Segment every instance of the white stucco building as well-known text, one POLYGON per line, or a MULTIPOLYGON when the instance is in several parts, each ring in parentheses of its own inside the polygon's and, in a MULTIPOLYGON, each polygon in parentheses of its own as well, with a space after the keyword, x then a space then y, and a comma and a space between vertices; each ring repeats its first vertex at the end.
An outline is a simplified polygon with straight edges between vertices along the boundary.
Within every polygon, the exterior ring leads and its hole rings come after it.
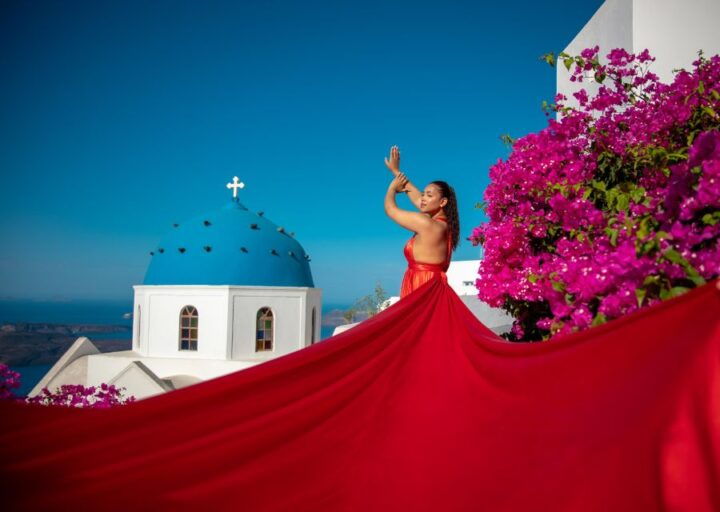
MULTIPOLYGON (((579 55, 584 48, 599 46, 599 55, 601 62, 606 61, 605 57, 613 48, 622 48, 631 53, 639 53, 647 48, 655 59, 649 69, 657 75, 662 82, 669 83, 673 80, 673 69, 683 68, 690 70, 699 50, 708 56, 720 53, 720 39, 718 26, 720 22, 720 0, 606 0, 564 50, 569 55, 579 55)), ((584 87, 591 94, 599 85, 589 77, 581 83, 569 81, 570 74, 562 63, 557 68, 557 92, 564 94, 568 99, 565 104, 577 106, 577 102, 571 94, 584 87)))
POLYGON ((54 389, 63 384, 98 385, 102 382, 126 387, 125 394, 142 398, 236 371, 303 348, 320 340, 321 290, 314 287, 307 254, 291 233, 265 218, 263 212, 251 212, 238 201, 237 190, 243 186, 236 178, 227 186, 233 190, 233 198, 222 208, 175 225, 151 253, 152 258, 142 284, 134 286, 133 334, 131 350, 101 353, 87 337, 79 338, 31 391, 30 397, 45 388, 54 389))

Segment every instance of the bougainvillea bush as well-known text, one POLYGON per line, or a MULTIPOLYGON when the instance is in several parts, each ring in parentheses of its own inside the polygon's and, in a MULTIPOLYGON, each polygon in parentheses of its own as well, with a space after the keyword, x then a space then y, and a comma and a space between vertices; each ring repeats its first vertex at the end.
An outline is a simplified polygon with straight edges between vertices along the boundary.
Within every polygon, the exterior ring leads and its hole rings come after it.
POLYGON ((720 275, 720 56, 705 58, 701 51, 691 70, 676 70, 671 84, 661 83, 649 69, 653 59, 647 50, 636 55, 614 48, 601 63, 597 47, 585 49, 578 57, 560 53, 556 62, 566 65, 572 81, 582 82, 590 77, 597 83, 593 94, 584 89, 574 94, 576 107, 567 106, 568 98, 558 94, 549 109, 558 113, 557 119, 549 118, 547 128, 514 140, 511 155, 490 167, 490 184, 484 193, 484 207, 490 221, 473 229, 470 241, 485 248, 476 283, 480 299, 513 315, 515 321, 507 339, 535 341, 588 328, 678 295, 720 275))
POLYGON ((17 398, 12 390, 20 387, 20 374, 10 369, 7 365, 0 363, 0 399, 13 399, 17 398))
POLYGON ((86 387, 82 385, 63 385, 54 392, 49 391, 48 388, 43 388, 41 393, 26 399, 28 403, 35 403, 45 405, 55 405, 73 407, 107 408, 118 405, 123 405, 135 401, 135 396, 123 397, 122 392, 123 388, 119 388, 113 385, 103 383, 99 386, 92 386, 86 387))
POLYGON ((20 386, 20 373, 11 370, 7 365, 0 363, 0 399, 16 400, 45 405, 55 405, 75 407, 105 408, 130 403, 136 400, 134 396, 122 396, 125 389, 103 383, 99 386, 86 387, 82 385, 63 385, 53 393, 47 388, 43 388, 40 394, 26 398, 17 396, 11 391, 20 386))

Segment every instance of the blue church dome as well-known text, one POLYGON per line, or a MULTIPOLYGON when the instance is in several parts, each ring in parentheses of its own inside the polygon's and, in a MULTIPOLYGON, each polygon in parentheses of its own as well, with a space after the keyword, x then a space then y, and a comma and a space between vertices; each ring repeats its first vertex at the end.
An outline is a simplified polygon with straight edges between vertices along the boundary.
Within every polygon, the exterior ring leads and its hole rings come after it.
POLYGON ((263 216, 262 212, 253 213, 234 198, 223 208, 175 225, 172 231, 162 239, 154 251, 143 282, 146 285, 231 285, 314 287, 309 264, 309 257, 292 235, 263 216))

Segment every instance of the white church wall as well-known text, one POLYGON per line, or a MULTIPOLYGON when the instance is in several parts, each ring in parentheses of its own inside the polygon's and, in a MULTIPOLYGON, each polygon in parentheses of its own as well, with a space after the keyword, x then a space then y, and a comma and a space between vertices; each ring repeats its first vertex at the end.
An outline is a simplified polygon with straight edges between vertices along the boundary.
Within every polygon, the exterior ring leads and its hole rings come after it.
POLYGON ((232 287, 230 291, 232 326, 232 343, 229 353, 230 359, 269 359, 292 352, 309 344, 308 331, 310 304, 314 303, 319 310, 319 302, 309 297, 314 289, 298 287, 232 287), (272 350, 262 351, 255 351, 256 338, 257 312, 264 307, 269 307, 273 314, 273 343, 272 350))
POLYGON ((465 260, 451 261, 450 265, 446 273, 449 286, 459 295, 477 295, 477 288, 474 286, 477 279, 481 260, 477 260, 465 260))
POLYGON ((145 340, 147 340, 146 318, 148 306, 146 302, 146 296, 142 287, 134 286, 133 326, 132 343, 132 350, 141 353, 146 353, 145 340))
MULTIPOLYGON (((606 0, 587 23, 564 50, 569 55, 579 55, 582 50, 597 45, 601 48, 599 52, 601 62, 605 56, 612 48, 624 48, 631 52, 633 47, 633 0, 606 0)), ((573 107, 578 105, 572 94, 583 88, 590 94, 597 92, 598 84, 592 80, 585 80, 581 83, 569 81, 570 73, 560 60, 556 68, 557 93, 564 94, 567 98, 566 104, 573 107)))
POLYGON ((633 43, 636 53, 647 47, 656 59, 651 70, 658 75, 663 82, 670 82, 673 78, 672 70, 678 68, 691 69, 699 49, 703 50, 706 57, 720 53, 720 0, 633 0, 633 43))
POLYGON ((164 379, 184 375, 206 380, 224 375, 253 366, 260 361, 233 361, 213 359, 184 359, 172 357, 167 358, 143 357, 133 351, 123 351, 99 354, 87 358, 87 377, 85 385, 97 385, 103 382, 107 382, 123 371, 130 364, 135 361, 140 361, 159 378, 164 379))
POLYGON ((139 400, 148 397, 174 390, 174 386, 170 383, 165 381, 160 378, 145 365, 141 362, 135 361, 128 365, 107 383, 123 389, 123 395, 127 397, 132 396, 139 400))
MULTIPOLYGON (((650 68, 663 82, 671 82, 674 76, 671 70, 679 68, 690 69, 699 49, 703 49, 706 56, 720 53, 720 39, 717 26, 720 19, 720 0, 606 0, 564 51, 569 54, 577 55, 585 48, 599 46, 601 61, 606 61, 605 57, 613 48, 623 48, 632 53, 638 53, 647 48, 655 59, 650 68)), ((569 81, 570 74, 561 61, 557 67, 557 92, 567 96, 566 105, 577 106, 577 102, 571 95, 582 87, 590 93, 594 93, 599 85, 590 79, 581 83, 569 81)))
POLYGON ((306 310, 304 346, 308 346, 321 340, 322 303, 322 291, 318 288, 312 288, 307 291, 306 301, 307 305, 306 310), (315 311, 314 334, 313 331, 313 322, 312 320, 313 308, 315 311))
POLYGON ((161 286, 135 285, 137 305, 141 306, 140 331, 138 343, 134 341, 133 346, 141 354, 153 357, 169 357, 198 359, 225 359, 227 355, 228 295, 228 287, 196 285, 183 285, 161 286), (197 350, 180 350, 180 314, 184 307, 189 305, 195 307, 198 312, 198 337, 197 350))
POLYGON ((49 370, 27 395, 34 396, 42 391, 44 387, 53 390, 65 384, 76 384, 85 382, 87 371, 87 367, 86 363, 88 355, 99 354, 99 351, 89 338, 83 336, 76 339, 75 341, 49 370))

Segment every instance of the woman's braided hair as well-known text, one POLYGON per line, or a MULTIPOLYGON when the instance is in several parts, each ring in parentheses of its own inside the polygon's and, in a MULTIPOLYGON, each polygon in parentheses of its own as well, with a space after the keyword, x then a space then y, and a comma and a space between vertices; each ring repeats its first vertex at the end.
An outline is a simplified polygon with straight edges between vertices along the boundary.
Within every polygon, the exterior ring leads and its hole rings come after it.
POLYGON ((460 226, 457 205, 457 201, 454 189, 447 182, 437 180, 439 181, 430 182, 439 188, 443 197, 447 198, 447 202, 443 209, 448 221, 448 226, 451 231, 452 241, 452 250, 455 250, 459 242, 459 238, 460 226))

